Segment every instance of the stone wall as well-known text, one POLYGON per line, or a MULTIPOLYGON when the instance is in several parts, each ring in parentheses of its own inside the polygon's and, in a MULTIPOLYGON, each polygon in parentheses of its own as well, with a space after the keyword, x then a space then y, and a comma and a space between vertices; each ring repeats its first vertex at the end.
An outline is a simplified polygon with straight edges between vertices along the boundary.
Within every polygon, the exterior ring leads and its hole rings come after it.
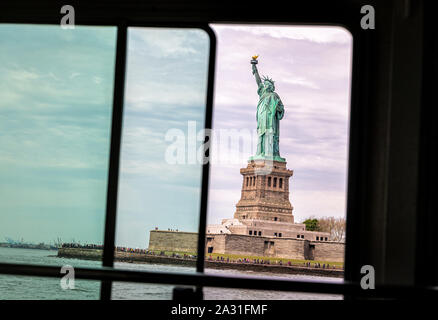
POLYGON ((303 240, 295 239, 280 239, 280 241, 276 241, 279 239, 275 239, 275 257, 284 258, 303 260, 305 259, 305 252, 307 241, 303 240))
POLYGON ((245 255, 259 256, 263 256, 264 248, 264 237, 255 237, 244 235, 236 235, 232 234, 230 235, 225 235, 225 249, 226 253, 230 254, 245 255))
POLYGON ((149 245, 148 250, 159 251, 168 251, 185 252, 195 254, 197 254, 198 238, 198 233, 193 232, 169 231, 154 230, 150 231, 149 245))
POLYGON ((264 256, 295 259, 304 259, 305 253, 305 244, 309 242, 307 241, 295 239, 260 237, 254 237, 245 235, 229 234, 222 234, 218 235, 208 235, 206 245, 207 255, 210 247, 214 250, 210 253, 231 254, 246 256, 264 256))
POLYGON ((345 243, 333 242, 316 242, 312 241, 310 244, 315 246, 313 256, 314 260, 320 261, 324 261, 343 262, 345 254, 345 243))
POLYGON ((225 238, 226 234, 217 234, 219 235, 209 236, 207 234, 206 241, 206 251, 208 254, 208 248, 214 248, 214 253, 226 254, 226 248, 225 244, 226 242, 225 238))
POLYGON ((207 255, 211 249, 213 251, 209 253, 232 254, 246 256, 263 256, 302 260, 311 260, 337 262, 344 262, 344 257, 345 243, 317 241, 310 241, 301 239, 287 238, 257 237, 233 234, 223 234, 211 235, 207 235, 206 247, 207 255))
MULTIPOLYGON (((232 254, 244 256, 263 256, 302 260, 309 260, 339 262, 343 262, 344 258, 345 244, 327 241, 311 241, 300 239, 289 238, 257 237, 245 235, 233 234, 207 234, 206 239, 206 253, 232 254)), ((198 233, 154 230, 150 232, 149 246, 148 250, 161 251, 171 251, 184 252, 197 254, 198 233)))

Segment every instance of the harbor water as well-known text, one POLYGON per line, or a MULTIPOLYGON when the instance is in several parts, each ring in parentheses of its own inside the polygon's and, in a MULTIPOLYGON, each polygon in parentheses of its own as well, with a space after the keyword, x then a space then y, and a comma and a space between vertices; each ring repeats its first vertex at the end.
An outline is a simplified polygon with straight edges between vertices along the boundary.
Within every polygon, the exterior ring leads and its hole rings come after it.
MULTIPOLYGON (((74 289, 62 289, 61 282, 62 274, 57 278, 4 275, 0 275, 0 300, 6 300, 52 300, 65 299, 80 300, 99 299, 100 293, 100 281, 75 279, 74 289)), ((292 300, 342 299, 342 295, 318 294, 291 292, 280 292, 261 290, 231 289, 225 288, 204 288, 204 299, 209 300, 292 300)), ((0 247, 0 262, 62 266, 69 265, 75 267, 87 267, 98 268, 102 265, 100 261, 96 261, 62 258, 56 256, 57 252, 50 250, 7 248, 0 247)), ((112 298, 118 300, 122 299, 135 300, 165 300, 172 299, 173 285, 141 284, 137 283, 113 282, 112 298)), ((211 274, 242 276, 258 276, 279 279, 287 279, 329 282, 342 282, 344 279, 291 274, 283 275, 268 273, 260 273, 237 270, 206 269, 205 272, 211 274)), ((122 263, 117 261, 114 268, 142 271, 176 272, 191 273, 195 272, 194 267, 186 267, 169 265, 122 263)))

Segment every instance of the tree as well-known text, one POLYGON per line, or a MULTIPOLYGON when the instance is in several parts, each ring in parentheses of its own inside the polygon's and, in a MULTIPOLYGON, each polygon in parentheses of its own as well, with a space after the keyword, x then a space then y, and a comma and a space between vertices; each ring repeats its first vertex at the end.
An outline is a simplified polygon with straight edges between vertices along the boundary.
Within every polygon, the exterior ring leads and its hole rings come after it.
POLYGON ((309 218, 311 219, 307 219, 302 223, 306 225, 306 230, 309 231, 320 231, 319 221, 318 220, 314 218, 309 218))
POLYGON ((343 217, 338 218, 332 217, 323 217, 325 218, 320 218, 318 221, 319 227, 319 231, 323 232, 327 232, 330 233, 330 238, 331 240, 341 242, 345 240, 346 223, 346 219, 343 217))

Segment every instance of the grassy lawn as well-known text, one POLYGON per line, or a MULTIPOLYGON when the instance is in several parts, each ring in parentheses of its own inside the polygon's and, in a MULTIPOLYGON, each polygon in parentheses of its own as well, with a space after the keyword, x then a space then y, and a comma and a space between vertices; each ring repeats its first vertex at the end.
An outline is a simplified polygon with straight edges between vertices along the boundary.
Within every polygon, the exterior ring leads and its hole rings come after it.
MULTIPOLYGON (((267 261, 268 259, 271 264, 275 264, 281 261, 283 265, 287 265, 289 261, 293 265, 302 265, 308 262, 310 262, 312 266, 316 263, 320 263, 321 267, 324 264, 329 264, 330 266, 334 266, 343 268, 344 266, 343 262, 322 261, 312 260, 302 260, 282 258, 271 257, 255 256, 245 255, 223 254, 214 253, 210 254, 206 253, 206 260, 211 256, 213 260, 217 260, 217 257, 221 258, 222 256, 225 260, 228 258, 235 261, 246 258, 252 261, 256 259, 267 261)), ((181 252, 171 251, 165 251, 165 255, 170 256, 174 253, 184 257, 184 254, 189 255, 197 255, 194 253, 181 252)), ((160 254, 160 251, 155 251, 156 254, 160 254)))

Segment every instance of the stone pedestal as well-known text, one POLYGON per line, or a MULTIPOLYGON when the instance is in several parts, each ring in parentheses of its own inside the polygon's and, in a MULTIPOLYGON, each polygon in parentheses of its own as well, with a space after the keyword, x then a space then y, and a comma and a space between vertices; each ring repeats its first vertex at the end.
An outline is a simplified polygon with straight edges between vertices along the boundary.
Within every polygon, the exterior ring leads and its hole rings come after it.
POLYGON ((240 201, 236 205, 236 211, 233 217, 240 220, 248 219, 276 221, 283 222, 294 223, 294 218, 292 212, 293 208, 289 200, 289 178, 293 175, 293 171, 286 168, 286 162, 280 161, 261 159, 256 160, 250 159, 247 167, 240 170, 240 172, 243 176, 243 181, 240 201))

